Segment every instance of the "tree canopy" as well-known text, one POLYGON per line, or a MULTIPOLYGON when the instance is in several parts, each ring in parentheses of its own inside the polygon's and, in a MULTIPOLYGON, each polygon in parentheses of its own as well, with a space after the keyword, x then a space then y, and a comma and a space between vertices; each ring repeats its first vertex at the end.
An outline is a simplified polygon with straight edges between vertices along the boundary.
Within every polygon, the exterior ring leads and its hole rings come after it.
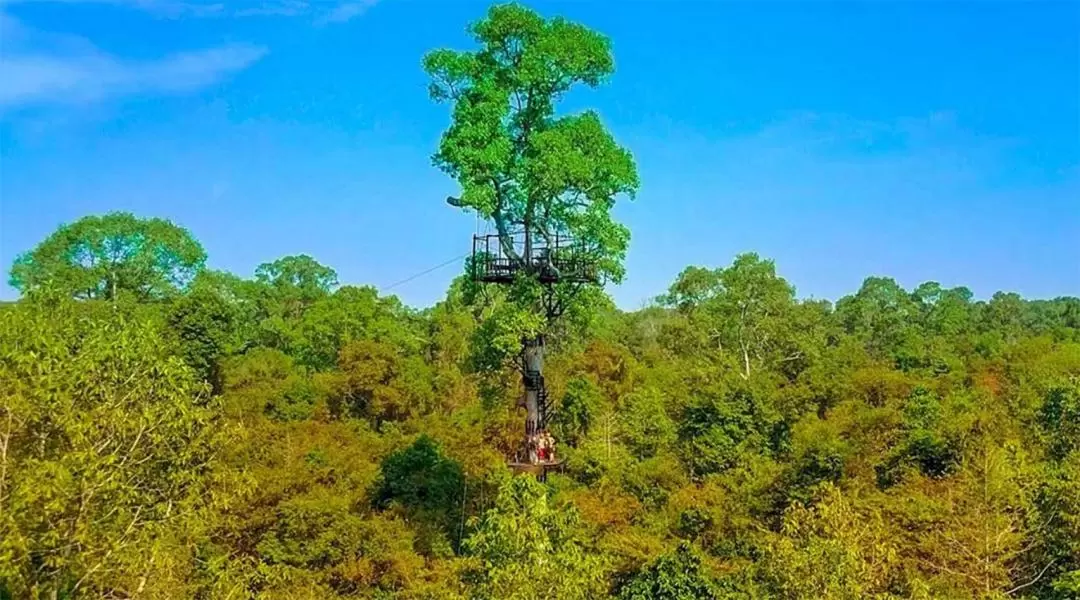
POLYGON ((555 113, 558 100, 576 85, 598 86, 614 69, 609 39, 580 25, 558 18, 546 19, 519 4, 493 5, 486 17, 472 26, 470 31, 480 48, 474 51, 435 50, 424 57, 424 67, 433 80, 429 89, 433 99, 452 103, 452 124, 443 136, 433 161, 460 183, 461 195, 450 200, 453 205, 471 209, 495 223, 505 254, 519 261, 521 248, 515 248, 511 235, 516 231, 547 240, 550 248, 554 235, 570 235, 586 246, 602 274, 618 282, 630 232, 611 218, 610 211, 618 195, 633 195, 639 184, 632 156, 615 142, 594 111, 569 116, 555 113))
POLYGON ((582 326, 566 326, 545 365, 564 470, 542 483, 509 474, 506 464, 521 436, 513 369, 495 358, 518 347, 521 322, 498 316, 526 317, 509 296, 473 297, 463 275, 436 306, 417 311, 369 286, 338 285, 333 269, 303 255, 267 262, 249 277, 204 270, 169 294, 57 295, 29 291, 16 303, 0 307, 0 596, 21 597, 95 597, 532 598, 1073 598, 1080 589, 1080 321, 1075 297, 1033 301, 1006 292, 978 300, 968 289, 928 282, 909 289, 878 275, 835 303, 800 298, 772 260, 746 253, 726 264, 686 268, 654 305, 622 312, 598 289, 582 326))
MULTIPOLYGON (((206 270, 201 245, 169 221, 113 213, 67 224, 15 261, 11 277, 22 296, 0 306, 0 598, 254 598, 455 600, 514 599, 849 599, 1065 600, 1080 597, 1080 298, 1027 299, 1007 291, 982 299, 968 289, 929 281, 910 289, 879 273, 836 302, 801 298, 775 262, 754 252, 684 269, 655 303, 621 311, 599 285, 543 287, 526 277, 482 295, 466 273, 430 308, 412 308, 368 285, 341 285, 334 270, 306 255, 282 256, 245 275, 206 270), (539 481, 507 466, 522 440, 516 358, 523 339, 549 330, 561 339, 542 360, 562 470, 539 481), (534 309, 548 293, 565 304, 565 318, 552 322, 534 309)), ((581 26, 505 4, 472 27, 479 50, 433 52, 425 60, 435 98, 452 103, 454 116, 435 159, 463 188, 452 204, 478 211, 508 237, 518 227, 537 237, 570 233, 587 243, 607 279, 619 280, 628 232, 609 216, 614 199, 638 187, 633 163, 592 114, 562 115, 555 104, 574 85, 596 86, 613 71, 609 42, 581 26)))
POLYGON ((114 299, 122 293, 129 293, 141 300, 159 299, 173 295, 187 286, 204 266, 206 255, 202 247, 186 230, 160 218, 140 219, 129 213, 115 212, 100 216, 89 216, 61 227, 31 251, 19 256, 11 270, 10 284, 23 293, 52 292, 83 299, 114 299))

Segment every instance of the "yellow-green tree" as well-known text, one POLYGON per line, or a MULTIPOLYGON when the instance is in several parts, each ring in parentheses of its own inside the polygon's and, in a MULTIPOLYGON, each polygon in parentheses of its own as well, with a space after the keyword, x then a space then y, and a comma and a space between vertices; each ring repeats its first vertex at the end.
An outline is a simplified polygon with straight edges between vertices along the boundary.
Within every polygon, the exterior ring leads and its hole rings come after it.
POLYGON ((572 509, 552 506, 544 487, 528 475, 503 480, 494 507, 475 522, 475 530, 465 543, 466 550, 475 560, 474 567, 468 578, 473 587, 472 597, 480 599, 520 600, 597 598, 605 592, 605 569, 601 557, 588 551, 581 541, 577 513, 572 509))
POLYGON ((169 355, 160 342, 162 332, 150 322, 98 307, 68 304, 46 308, 30 304, 0 313, 0 589, 13 597, 127 597, 137 594, 162 598, 186 596, 188 557, 185 539, 193 532, 215 447, 214 415, 207 387, 179 357, 169 355))

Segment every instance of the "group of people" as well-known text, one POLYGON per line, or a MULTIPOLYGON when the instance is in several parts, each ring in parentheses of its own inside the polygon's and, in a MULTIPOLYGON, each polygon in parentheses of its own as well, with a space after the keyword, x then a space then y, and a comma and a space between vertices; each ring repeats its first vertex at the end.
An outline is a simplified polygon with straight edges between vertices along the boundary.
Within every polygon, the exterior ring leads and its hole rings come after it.
POLYGON ((530 461, 534 463, 548 463, 555 462, 555 444, 553 436, 546 430, 543 430, 530 436, 528 440, 530 461))

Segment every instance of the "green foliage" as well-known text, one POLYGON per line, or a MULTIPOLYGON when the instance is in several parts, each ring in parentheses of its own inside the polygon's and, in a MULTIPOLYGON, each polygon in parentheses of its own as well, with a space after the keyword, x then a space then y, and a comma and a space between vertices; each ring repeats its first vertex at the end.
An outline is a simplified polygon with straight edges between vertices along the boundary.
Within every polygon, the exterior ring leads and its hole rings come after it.
MULTIPOLYGON (((426 600, 570 598, 1075 598, 1080 586, 1080 299, 1026 300, 1011 292, 976 301, 969 289, 928 282, 908 291, 887 277, 872 277, 838 303, 800 299, 771 261, 749 252, 723 267, 688 267, 654 305, 625 313, 596 285, 541 285, 527 268, 508 286, 482 286, 462 275, 434 308, 414 310, 368 286, 339 286, 335 271, 302 254, 259 265, 252 280, 203 269, 203 250, 183 229, 163 220, 113 213, 68 224, 16 261, 11 274, 21 300, 0 306, 0 598, 350 598, 426 600), (553 425, 565 469, 546 478, 507 474, 506 460, 522 449, 521 341, 545 337, 544 378, 558 409, 553 425)), ((634 163, 593 113, 567 114, 556 107, 568 91, 601 84, 614 69, 609 42, 597 32, 514 5, 499 5, 472 27, 475 51, 436 50, 425 58, 433 98, 452 104, 452 119, 434 159, 462 188, 450 202, 493 221, 505 243, 512 230, 527 232, 536 247, 554 235, 575 237, 607 281, 620 280, 629 232, 610 217, 614 201, 639 187, 634 163)))
POLYGON ((408 587, 408 580, 423 567, 423 560, 412 553, 412 537, 407 527, 399 521, 379 518, 367 519, 351 510, 341 498, 318 495, 291 499, 278 506, 272 527, 257 545, 257 550, 266 566, 261 573, 268 597, 315 585, 325 588, 327 596, 352 596, 360 592, 381 591, 387 593, 401 592, 408 587))
POLYGON ((200 507, 200 494, 209 481, 209 468, 215 449, 214 407, 207 390, 180 358, 171 355, 160 345, 161 332, 151 323, 87 305, 65 304, 47 307, 23 304, 0 314, 0 422, 0 568, 0 585, 15 597, 60 595, 111 596, 176 583, 172 571, 186 560, 183 547, 172 547, 193 511, 200 507))
POLYGON ((139 219, 129 213, 115 212, 100 216, 87 216, 74 223, 62 226, 34 249, 19 256, 11 270, 10 284, 24 294, 52 294, 83 299, 116 299, 122 294, 129 294, 142 301, 159 299, 172 296, 186 287, 203 267, 206 257, 203 247, 185 230, 164 219, 139 219))
POLYGON ((326 369, 332 367, 337 359, 340 351, 347 343, 356 340, 370 340, 395 346, 401 354, 414 354, 419 352, 424 341, 416 317, 393 296, 380 298, 373 287, 343 286, 330 295, 322 297, 313 302, 296 323, 293 350, 300 358, 303 364, 316 369, 326 369))
POLYGON ((427 520, 441 528, 446 535, 456 540, 460 532, 458 525, 463 517, 461 512, 465 486, 465 478, 460 464, 444 456, 434 441, 426 435, 421 435, 411 446, 390 455, 382 461, 381 478, 373 497, 374 505, 384 509, 394 505, 401 507, 413 519, 427 520))
POLYGON ((634 455, 642 460, 656 456, 662 449, 671 447, 676 439, 676 425, 668 415, 660 395, 654 390, 645 390, 631 395, 622 411, 621 426, 621 437, 634 455))
POLYGON ((333 269, 320 264, 307 254, 283 257, 271 263, 263 263, 255 270, 255 277, 258 282, 265 284, 273 290, 273 295, 281 302, 291 307, 309 305, 316 300, 325 296, 338 284, 337 275, 333 269))
POLYGON ((632 578, 620 591, 617 597, 621 600, 708 600, 718 596, 711 581, 703 574, 701 561, 690 545, 684 542, 679 545, 673 553, 663 555, 650 565, 632 578))
POLYGON ((429 367, 418 357, 401 356, 400 349, 386 343, 368 340, 358 340, 347 344, 341 349, 338 361, 338 371, 333 378, 335 391, 330 407, 334 414, 369 418, 377 423, 388 420, 400 420, 427 412, 433 400, 429 367))
POLYGON ((221 362, 233 348, 231 344, 237 339, 235 333, 241 318, 239 307, 208 284, 203 284, 198 277, 190 292, 179 298, 168 307, 167 316, 168 330, 177 337, 181 355, 189 366, 205 381, 211 384, 215 392, 220 392, 222 384, 221 362))
POLYGON ((808 600, 819 598, 857 599, 901 597, 890 592, 891 578, 896 568, 897 555, 893 542, 885 534, 885 526, 878 514, 863 514, 835 488, 828 485, 823 491, 822 501, 812 507, 794 505, 785 515, 780 533, 770 537, 764 548, 762 576, 774 597, 808 600))
POLYGON ((1047 393, 1039 414, 1039 422, 1044 432, 1049 453, 1054 459, 1061 460, 1080 449, 1080 384, 1075 383, 1069 386, 1056 386, 1047 393))
POLYGON ((579 530, 577 514, 572 509, 552 506, 543 487, 533 479, 521 476, 504 479, 500 485, 494 506, 474 523, 474 531, 465 542, 466 551, 477 561, 468 577, 474 587, 472 597, 514 600, 534 599, 592 598, 602 593, 604 585, 604 566, 599 557, 586 551, 579 530))
POLYGON ((510 4, 491 7, 487 17, 471 28, 480 49, 473 52, 439 50, 426 55, 423 66, 432 78, 431 92, 433 99, 453 103, 454 122, 444 135, 434 162, 462 184, 461 205, 478 210, 484 217, 532 221, 533 216, 551 221, 534 225, 541 231, 565 230, 606 245, 606 252, 625 252, 626 229, 616 227, 607 217, 613 195, 635 190, 638 180, 629 154, 616 146, 593 113, 555 117, 555 102, 576 84, 596 86, 614 69, 607 39, 585 28, 558 18, 548 21, 523 6, 510 4))
POLYGON ((794 288, 776 274, 773 261, 763 260, 754 252, 737 256, 730 267, 711 270, 695 267, 685 269, 661 300, 687 314, 694 346, 700 349, 716 349, 729 363, 738 365, 744 379, 748 379, 767 360, 783 362, 800 360, 804 352, 798 348, 792 315, 794 307, 794 288))
POLYGON ((914 347, 916 341, 913 326, 919 309, 908 294, 891 278, 870 277, 866 279, 857 294, 838 300, 836 307, 837 315, 845 330, 862 341, 874 357, 894 359, 900 366, 915 354, 914 347))
POLYGON ((957 467, 960 457, 959 439, 951 439, 943 424, 944 408, 941 400, 924 388, 916 388, 908 398, 902 410, 903 435, 901 441, 878 471, 879 484, 887 486, 897 482, 906 468, 913 467, 927 477, 944 477, 957 467))
POLYGON ((287 256, 272 263, 264 263, 257 268, 254 285, 250 286, 251 294, 255 297, 258 308, 257 314, 260 340, 262 344, 291 352, 301 343, 299 324, 305 314, 315 303, 328 297, 333 287, 337 285, 337 275, 333 270, 320 264, 308 255, 287 256))
POLYGON ((844 438, 837 420, 823 420, 813 416, 808 416, 796 425, 793 433, 791 462, 785 483, 788 499, 805 503, 809 503, 823 486, 839 483, 843 479, 845 468, 853 453, 851 446, 844 438))
MULTIPOLYGON (((516 358, 520 352, 522 339, 531 339, 542 333, 545 327, 544 316, 533 310, 532 299, 518 303, 507 301, 498 301, 475 330, 473 340, 473 350, 470 358, 473 368, 478 371, 498 371, 516 358)), ((534 294, 526 294, 522 289, 532 289, 537 286, 525 281, 520 281, 515 284, 517 298, 532 298, 534 294)))
POLYGON ((968 331, 972 323, 972 293, 969 289, 962 287, 951 289, 944 289, 936 282, 927 282, 920 285, 911 295, 920 308, 923 330, 933 335, 958 336, 968 331))
POLYGON ((766 405, 751 390, 737 389, 730 392, 717 395, 711 393, 692 400, 684 410, 680 420, 679 433, 684 459, 693 475, 700 476, 722 472, 738 465, 743 457, 769 451, 771 437, 777 421, 777 415, 770 413, 766 405))
POLYGON ((600 410, 601 401, 599 391, 589 380, 581 378, 574 378, 568 383, 566 391, 556 413, 553 428, 558 439, 571 445, 576 445, 589 431, 600 410))
POLYGON ((416 312, 368 287, 334 286, 330 269, 296 257, 269 264, 254 281, 205 270, 165 300, 128 294, 109 303, 60 301, 55 294, 34 294, 0 310, 0 394, 0 589, 10 597, 141 595, 148 597, 572 598, 576 597, 985 598, 1011 594, 1058 600, 1073 596, 1080 559, 1080 439, 1075 429, 1080 356, 1073 299, 1033 302, 1001 295, 985 303, 929 282, 910 293, 883 279, 872 279, 834 310, 827 302, 799 301, 769 261, 745 254, 723 269, 687 269, 660 305, 624 314, 599 291, 584 292, 555 327, 528 308, 540 300, 537 284, 523 277, 514 290, 490 290, 485 300, 460 279, 436 308, 416 312), (545 373, 558 406, 554 426, 567 469, 543 486, 528 477, 507 478, 501 464, 521 443, 513 360, 522 338, 546 331, 552 340, 545 373))
POLYGON ((299 420, 312 417, 321 392, 304 370, 296 366, 293 359, 280 351, 264 348, 258 348, 244 355, 232 359, 226 368, 224 388, 228 402, 226 406, 243 413, 262 413, 279 420, 299 420))
MULTIPOLYGON (((470 30, 479 48, 473 51, 435 50, 424 57, 424 68, 431 78, 430 93, 433 100, 452 104, 452 120, 433 158, 435 164, 459 183, 461 195, 448 200, 452 205, 471 210, 496 225, 503 254, 520 265, 540 240, 553 249, 555 236, 570 237, 580 244, 578 259, 587 259, 602 278, 620 282, 630 231, 613 220, 610 213, 618 195, 634 196, 640 182, 631 154, 616 143, 595 113, 556 114, 556 103, 577 85, 596 87, 614 70, 609 41, 602 35, 560 18, 546 19, 519 4, 494 5, 470 30), (516 248, 511 235, 522 230, 527 248, 516 248)), ((509 338, 516 342, 543 327, 523 315, 537 312, 539 289, 530 275, 513 287, 505 297, 518 309, 501 312, 488 336, 493 356, 485 357, 485 364, 504 359, 508 350, 502 342, 509 338)), ((583 300, 576 284, 553 285, 547 304, 556 313, 573 310, 573 305, 583 300)))

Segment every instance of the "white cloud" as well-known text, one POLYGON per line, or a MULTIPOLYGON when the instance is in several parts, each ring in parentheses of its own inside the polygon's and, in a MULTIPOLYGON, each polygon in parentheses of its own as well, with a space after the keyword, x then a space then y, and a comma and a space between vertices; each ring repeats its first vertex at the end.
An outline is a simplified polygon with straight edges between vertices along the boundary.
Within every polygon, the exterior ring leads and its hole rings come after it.
POLYGON ((155 60, 129 60, 106 53, 82 37, 41 31, 27 26, 10 15, 0 12, 0 73, 0 111, 50 104, 82 104, 127 95, 161 93, 182 93, 214 84, 254 63, 267 52, 263 47, 244 44, 231 44, 213 48, 177 52, 155 60))
POLYGON ((0 5, 31 4, 101 4, 119 6, 125 6, 146 11, 164 17, 199 16, 213 16, 225 14, 226 5, 222 2, 194 0, 0 0, 0 5))
POLYGON ((309 6, 307 2, 303 0, 273 0, 256 3, 252 3, 244 7, 235 10, 232 14, 237 17, 280 16, 297 16, 305 14, 308 10, 309 6))
POLYGON ((340 23, 348 21, 363 14, 372 6, 376 3, 376 0, 361 0, 357 1, 342 2, 320 16, 315 20, 319 24, 325 24, 340 23))
POLYGON ((203 17, 227 17, 312 16, 316 24, 342 23, 361 15, 379 0, 248 0, 241 2, 223 2, 215 0, 0 0, 0 5, 35 2, 43 3, 104 4, 127 7, 143 11, 162 18, 203 17))
POLYGON ((267 51, 262 47, 246 45, 228 45, 222 47, 176 53, 154 61, 128 61, 99 52, 77 55, 17 54, 0 56, 0 69, 5 74, 0 81, 0 109, 42 104, 91 102, 111 97, 143 93, 175 93, 189 91, 213 84, 257 61, 267 51))

